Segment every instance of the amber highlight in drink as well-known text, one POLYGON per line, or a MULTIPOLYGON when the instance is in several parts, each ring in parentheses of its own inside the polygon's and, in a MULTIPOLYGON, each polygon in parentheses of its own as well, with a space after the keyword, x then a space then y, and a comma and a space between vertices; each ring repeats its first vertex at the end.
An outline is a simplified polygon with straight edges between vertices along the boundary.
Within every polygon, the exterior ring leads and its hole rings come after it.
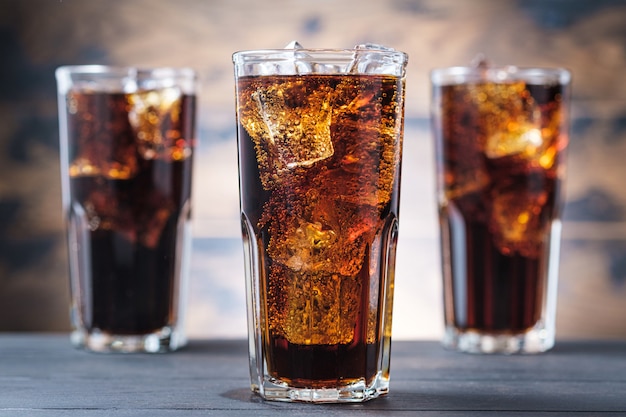
POLYGON ((446 333, 444 343, 447 347, 472 352, 542 352, 554 345, 554 317, 564 170, 564 158, 568 140, 567 127, 568 74, 564 71, 484 68, 458 69, 433 71, 433 127, 436 144, 439 212, 442 249, 446 333))
POLYGON ((251 75, 237 77, 237 98, 242 220, 248 267, 251 342, 257 345, 251 349, 252 388, 268 399, 324 402, 363 401, 386 393, 388 389, 393 279, 397 233, 403 117, 404 81, 402 76, 382 74, 306 74, 251 75))
POLYGON ((186 279, 191 201, 192 160, 195 134, 195 94, 172 82, 173 73, 166 72, 167 80, 160 75, 149 83, 141 77, 154 77, 154 73, 139 75, 128 69, 110 69, 103 67, 63 67, 58 72, 60 92, 60 114, 62 138, 62 163, 65 213, 67 217, 72 298, 73 344, 94 351, 153 352, 173 350, 185 343, 182 330, 183 286, 186 279))

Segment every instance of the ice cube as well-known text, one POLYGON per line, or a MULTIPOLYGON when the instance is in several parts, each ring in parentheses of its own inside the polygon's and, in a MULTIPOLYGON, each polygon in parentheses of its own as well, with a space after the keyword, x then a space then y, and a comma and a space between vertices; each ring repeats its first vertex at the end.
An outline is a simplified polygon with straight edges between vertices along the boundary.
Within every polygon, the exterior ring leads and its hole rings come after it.
POLYGON ((295 79, 268 86, 258 86, 240 106, 241 123, 256 144, 257 160, 261 173, 261 177, 264 188, 271 189, 282 182, 289 173, 296 168, 309 167, 320 161, 331 157, 334 153, 330 129, 332 110, 329 97, 332 92, 331 87, 321 87, 313 91, 308 91, 303 81, 295 79))
POLYGON ((361 270, 367 243, 374 233, 379 214, 376 206, 362 206, 343 201, 326 190, 314 184, 306 186, 300 183, 297 196, 277 192, 270 197, 270 201, 265 205, 263 216, 259 223, 260 228, 267 227, 270 238, 268 253, 275 263, 283 265, 293 271, 303 273, 323 273, 350 276, 356 275, 361 270))
POLYGON ((139 152, 144 159, 154 159, 158 158, 169 159, 183 159, 189 156, 191 149, 186 146, 182 151, 176 142, 181 137, 178 128, 181 109, 182 91, 174 86, 157 90, 141 90, 127 94, 129 109, 128 115, 129 121, 135 132, 139 152))
POLYGON ((287 67, 280 70, 280 74, 307 74, 312 72, 313 64, 310 56, 302 51, 304 49, 300 43, 294 40, 284 47, 286 51, 284 62, 277 64, 283 67, 287 67), (293 72, 291 69, 292 66, 293 72))
POLYGON ((138 227, 138 239, 140 243, 149 248, 156 248, 161 238, 164 229, 171 216, 172 212, 171 208, 166 205, 150 207, 145 213, 145 218, 141 219, 141 223, 138 227))
POLYGON ((392 52, 396 52, 396 50, 382 45, 370 43, 360 44, 355 46, 352 60, 348 66, 345 73, 375 74, 377 73, 386 74, 396 74, 398 65, 397 62, 388 62, 385 60, 381 60, 380 51, 392 52))
POLYGON ((530 257, 537 257, 545 234, 543 223, 541 218, 543 207, 547 201, 547 193, 543 191, 532 192, 525 189, 512 188, 495 191, 492 197, 492 208, 490 229, 494 236, 495 242, 500 251, 506 255, 519 254, 530 257))
POLYGON ((74 156, 69 167, 69 175, 74 178, 99 176, 109 179, 126 179, 131 178, 137 173, 136 147, 133 139, 133 135, 129 128, 126 113, 126 101, 114 95, 104 95, 100 93, 78 91, 69 93, 68 100, 70 108, 72 129, 75 133, 74 142, 74 156), (106 124, 101 120, 107 120, 106 124))
POLYGON ((474 68, 478 69, 485 70, 492 66, 490 61, 485 54, 481 53, 478 53, 472 60, 470 64, 471 67, 474 68))
MULTIPOLYGON (((294 202, 295 206, 285 210, 284 201, 278 203, 271 201, 266 208, 270 213, 272 221, 269 225, 270 242, 268 251, 273 261, 270 274, 268 295, 270 307, 270 326, 283 334, 291 343, 304 344, 327 344, 348 343, 353 339, 360 293, 359 284, 354 277, 363 266, 365 246, 363 242, 348 241, 348 234, 340 235, 343 231, 335 214, 336 208, 319 204, 308 213, 303 203, 294 202), (299 219, 308 216, 321 221, 299 219)), ((322 200, 318 193, 311 191, 308 203, 317 203, 322 200)))
POLYGON ((544 144, 541 129, 541 114, 534 100, 527 89, 524 82, 483 83, 469 87, 469 99, 476 107, 481 120, 483 133, 485 138, 484 147, 485 156, 492 159, 515 155, 519 155, 526 160, 532 160, 540 151, 544 144))
POLYGON ((505 130, 496 132, 487 138, 485 146, 485 153, 487 157, 492 159, 515 155, 520 155, 527 159, 534 157, 539 151, 543 144, 542 131, 532 124, 509 122, 505 130))
MULTIPOLYGON (((336 154, 342 156, 339 166, 345 173, 335 173, 321 177, 324 183, 320 185, 321 189, 330 189, 332 193, 345 201, 351 201, 355 204, 384 207, 390 200, 400 161, 400 148, 398 142, 401 137, 400 118, 388 117, 381 117, 381 103, 378 89, 365 81, 346 77, 335 89, 335 95, 338 99, 333 104, 334 109, 333 122, 333 139, 336 154), (355 140, 355 132, 358 132, 358 140, 355 140)), ((389 109, 385 114, 393 114, 393 109, 389 109)))
POLYGON ((304 272, 321 270, 326 268, 323 264, 328 259, 325 253, 337 240, 336 233, 332 230, 323 230, 321 223, 315 223, 303 222, 295 231, 293 236, 287 238, 285 244, 288 248, 291 256, 285 261, 285 265, 294 271, 300 271, 304 272), (321 256, 316 256, 319 254, 325 254, 321 256))
POLYGON ((567 141, 566 137, 562 132, 561 127, 562 119, 561 106, 548 105, 547 108, 542 109, 542 118, 543 122, 541 132, 544 142, 543 147, 536 157, 539 165, 544 169, 548 170, 553 168, 557 157, 560 151, 567 141))
POLYGON ((98 157, 91 158, 80 156, 70 163, 69 171, 70 177, 93 176, 101 176, 108 179, 128 179, 133 177, 137 170, 136 160, 129 157, 125 163, 121 163, 117 161, 104 160, 98 157))
POLYGON ((484 190, 490 183, 489 175, 482 164, 475 164, 477 165, 466 167, 467 170, 449 175, 445 176, 446 181, 444 189, 445 198, 450 200, 459 198, 484 190))
MULTIPOLYGON (((294 40, 286 45, 282 50, 276 50, 271 52, 271 59, 264 60, 262 59, 255 62, 253 68, 249 68, 252 72, 248 75, 263 75, 267 76, 284 75, 293 75, 309 73, 312 71, 312 63, 309 55, 305 52, 301 44, 294 40)), ((236 54, 235 62, 239 62, 238 54, 236 54)))
POLYGON ((294 40, 293 40, 284 47, 284 49, 301 49, 303 48, 301 44, 298 41, 294 40))
POLYGON ((88 225, 91 231, 102 230, 114 231, 133 244, 138 243, 150 248, 154 248, 158 245, 164 230, 174 211, 174 204, 167 196, 158 191, 139 193, 135 190, 124 187, 118 188, 110 181, 99 178, 97 179, 85 179, 88 183, 89 191, 83 202, 83 207, 88 225))
POLYGON ((291 343, 307 345, 312 344, 329 344, 330 342, 339 343, 336 339, 339 335, 340 310, 341 302, 341 279, 337 277, 321 277, 314 275, 293 274, 288 278, 289 283, 287 294, 287 299, 284 324, 285 335, 291 343))
POLYGON ((300 275, 294 275, 289 278, 290 286, 287 297, 286 310, 283 315, 283 320, 285 336, 291 343, 304 345, 317 344, 333 345, 338 344, 347 344, 353 342, 359 304, 360 284, 354 279, 336 276, 300 275))
POLYGON ((304 222, 294 230, 276 225, 272 228, 271 256, 274 261, 284 265, 294 272, 305 273, 320 273, 350 276, 358 273, 361 268, 365 247, 359 239, 366 231, 370 231, 371 227, 363 226, 361 230, 358 229, 359 223, 344 226, 346 230, 334 230, 327 227, 318 222, 304 222))
POLYGON ((130 208, 124 204, 120 204, 120 199, 125 199, 124 193, 119 193, 105 182, 99 182, 92 186, 88 195, 83 203, 83 207, 88 225, 91 231, 102 230, 116 231, 127 240, 134 243, 136 240, 136 231, 135 227, 134 216, 130 208))

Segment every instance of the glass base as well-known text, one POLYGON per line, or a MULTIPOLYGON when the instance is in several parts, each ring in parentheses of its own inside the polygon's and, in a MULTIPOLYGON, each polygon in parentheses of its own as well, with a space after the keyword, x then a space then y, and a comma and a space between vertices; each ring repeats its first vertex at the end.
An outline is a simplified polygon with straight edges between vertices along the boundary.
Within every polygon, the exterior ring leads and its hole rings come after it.
POLYGON ((345 385, 340 387, 310 388, 292 387, 278 380, 269 379, 260 385, 252 384, 252 391, 260 395, 263 399, 272 401, 295 402, 322 403, 349 403, 364 402, 387 394, 389 390, 389 381, 379 373, 370 386, 367 386, 365 380, 360 380, 351 384, 345 385))
POLYGON ((162 353, 175 351, 186 344, 186 338, 175 330, 169 327, 164 327, 153 333, 138 335, 120 335, 105 333, 96 328, 90 331, 77 329, 72 332, 70 336, 71 343, 74 347, 94 352, 105 353, 162 353))
POLYGON ((542 326, 538 325, 525 332, 519 333, 482 333, 475 330, 462 330, 449 326, 446 327, 442 343, 445 348, 467 353, 486 354, 531 354, 540 353, 550 350, 554 345, 554 332, 547 329, 542 326))

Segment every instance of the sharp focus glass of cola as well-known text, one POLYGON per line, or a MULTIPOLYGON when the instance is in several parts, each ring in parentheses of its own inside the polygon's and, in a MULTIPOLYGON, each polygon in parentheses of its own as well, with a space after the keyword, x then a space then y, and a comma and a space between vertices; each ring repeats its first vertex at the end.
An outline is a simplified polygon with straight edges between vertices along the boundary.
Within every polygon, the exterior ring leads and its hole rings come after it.
POLYGON ((565 154, 568 142, 567 119, 570 74, 566 71, 557 69, 492 68, 483 66, 474 68, 451 68, 432 71, 433 129, 435 137, 445 310, 445 346, 463 351, 486 353, 542 352, 553 347, 562 204, 562 184, 565 174, 565 154))
POLYGON ((58 72, 64 212, 67 219, 72 300, 73 344, 93 351, 156 352, 173 350, 186 343, 183 329, 184 289, 187 278, 190 233, 192 161, 195 138, 195 75, 191 70, 148 70, 88 66, 84 67, 61 67, 58 72))
POLYGON ((354 51, 296 51, 264 51, 235 54, 242 223, 246 257, 250 324, 252 389, 268 400, 325 402, 362 401, 385 394, 388 390, 393 282, 398 215, 403 122, 405 55, 387 50, 367 50, 370 67, 381 71, 349 70, 351 63, 360 59, 354 51), (297 55, 282 70, 265 72, 263 65, 280 58, 281 54, 297 55), (394 60, 388 69, 380 69, 379 60, 394 60), (255 65, 259 72, 249 71, 255 65))

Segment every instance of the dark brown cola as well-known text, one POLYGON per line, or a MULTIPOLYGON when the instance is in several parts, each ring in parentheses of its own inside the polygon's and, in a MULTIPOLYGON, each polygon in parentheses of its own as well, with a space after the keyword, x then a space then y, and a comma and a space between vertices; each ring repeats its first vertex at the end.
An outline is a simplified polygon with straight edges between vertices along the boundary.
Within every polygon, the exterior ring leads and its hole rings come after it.
POLYGON ((434 86, 433 97, 441 109, 434 122, 441 194, 439 204, 444 271, 445 311, 446 324, 457 329, 496 333, 518 333, 533 327, 540 319, 547 276, 551 228, 560 215, 559 196, 562 161, 568 138, 563 129, 563 87, 556 85, 527 85, 522 82, 500 83, 486 83, 434 86))
POLYGON ((114 335, 135 335, 152 333, 176 322, 177 296, 183 234, 178 232, 185 228, 190 217, 191 175, 194 126, 195 97, 186 95, 175 89, 163 89, 129 94, 96 92, 70 92, 67 99, 68 119, 70 195, 69 211, 70 266, 75 272, 71 290, 77 293, 81 305, 77 306, 80 321, 88 332, 97 331, 114 335))
POLYGON ((382 343, 389 343, 391 320, 392 275, 398 215, 403 85, 399 77, 367 75, 309 75, 241 77, 238 81, 239 146, 244 239, 253 256, 260 256, 259 269, 261 312, 261 338, 266 354, 269 375, 292 386, 317 388, 356 381, 367 375, 367 384, 376 378, 382 343))

